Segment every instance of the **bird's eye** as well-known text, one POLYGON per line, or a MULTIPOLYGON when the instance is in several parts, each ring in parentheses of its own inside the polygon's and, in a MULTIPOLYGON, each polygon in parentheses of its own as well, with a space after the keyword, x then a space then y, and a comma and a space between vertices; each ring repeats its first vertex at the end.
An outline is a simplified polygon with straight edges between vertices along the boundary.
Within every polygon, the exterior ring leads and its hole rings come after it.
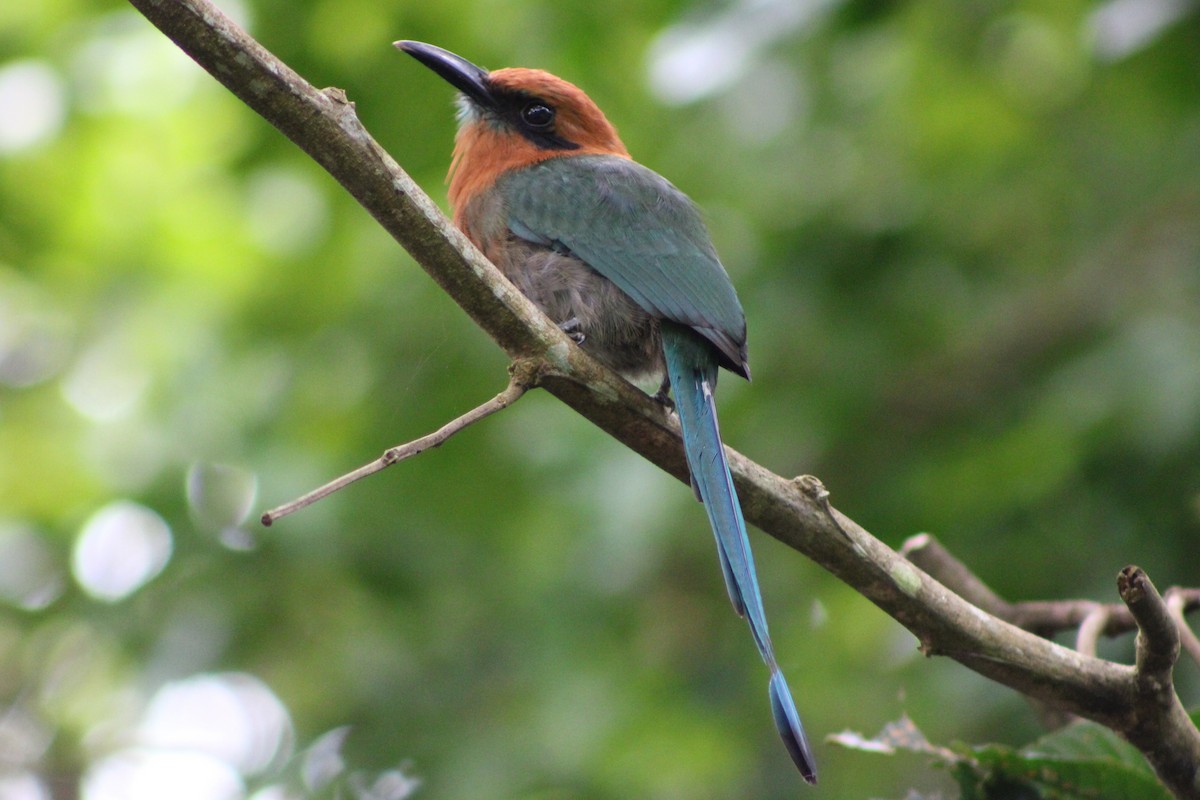
POLYGON ((536 129, 545 129, 551 126, 555 117, 555 113, 553 109, 543 103, 534 101, 528 104, 521 110, 521 117, 525 124, 536 129))

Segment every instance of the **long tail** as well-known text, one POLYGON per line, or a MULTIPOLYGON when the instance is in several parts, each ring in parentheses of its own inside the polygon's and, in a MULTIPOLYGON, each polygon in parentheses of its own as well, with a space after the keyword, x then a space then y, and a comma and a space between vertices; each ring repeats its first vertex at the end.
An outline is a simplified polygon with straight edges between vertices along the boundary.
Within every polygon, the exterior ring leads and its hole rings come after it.
POLYGON ((682 428, 686 456, 694 485, 704 505, 716 539, 719 558, 730 598, 737 613, 746 618, 759 651, 770 671, 769 694, 775 723, 789 753, 806 781, 816 783, 815 763, 787 683, 778 667, 771 643, 745 524, 724 453, 717 422, 714 394, 718 367, 710 346, 690 330, 664 324, 662 334, 668 374, 682 428))

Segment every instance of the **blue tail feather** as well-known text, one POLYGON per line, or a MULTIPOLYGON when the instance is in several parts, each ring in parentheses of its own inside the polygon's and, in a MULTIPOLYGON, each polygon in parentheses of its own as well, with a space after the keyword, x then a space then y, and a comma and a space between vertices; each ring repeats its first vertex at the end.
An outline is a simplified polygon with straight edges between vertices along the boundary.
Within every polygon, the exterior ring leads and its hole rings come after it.
POLYGON ((746 617, 746 608, 730 562, 718 537, 717 541, 719 562, 721 567, 728 594, 735 611, 739 617, 746 617))
POLYGON ((770 647, 764 611, 745 526, 725 458, 717 421, 713 393, 717 369, 716 361, 705 350, 703 345, 692 333, 664 329, 664 346, 669 374, 682 427, 686 455, 693 482, 703 503, 717 541, 719 555, 735 610, 746 616, 765 660, 770 647))
POLYGON ((769 692, 773 716, 778 731, 793 761, 806 781, 814 785, 817 781, 814 759, 801 722, 789 689, 781 672, 775 669, 770 676, 769 692))
POLYGON ((773 717, 790 755, 807 781, 816 783, 814 761, 787 684, 777 665, 770 638, 744 520, 721 442, 713 393, 717 376, 717 361, 709 345, 689 330, 664 324, 662 332, 667 369, 682 429, 686 457, 693 483, 703 503, 716 539, 718 553, 727 589, 736 612, 746 618, 761 656, 771 670, 770 693, 773 717))

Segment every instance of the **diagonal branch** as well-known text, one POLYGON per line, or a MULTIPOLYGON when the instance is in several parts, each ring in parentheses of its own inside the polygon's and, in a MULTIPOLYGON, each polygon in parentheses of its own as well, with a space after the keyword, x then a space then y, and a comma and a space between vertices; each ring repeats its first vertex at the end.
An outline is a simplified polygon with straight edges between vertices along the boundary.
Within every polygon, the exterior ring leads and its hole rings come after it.
MULTIPOLYGON (((334 176, 513 359, 536 359, 544 363, 540 385, 605 431, 669 473, 687 481, 678 427, 660 404, 587 356, 533 306, 447 221, 434 204, 368 135, 341 90, 318 91, 238 28, 206 0, 130 0, 139 11, 243 101, 279 129, 334 176)), ((1086 656, 1034 635, 982 611, 949 590, 806 489, 806 485, 777 475, 730 449, 730 464, 747 519, 842 579, 912 631, 927 654, 947 655, 981 674, 1052 705, 1092 719, 1128 735, 1132 729, 1134 668, 1086 656)), ((1200 737, 1171 690, 1169 703, 1148 722, 1160 725, 1161 736, 1181 762, 1200 747, 1200 737)), ((1196 786, 1176 773, 1166 774, 1162 767, 1170 761, 1139 744, 1171 789, 1180 797, 1196 797, 1196 786)))

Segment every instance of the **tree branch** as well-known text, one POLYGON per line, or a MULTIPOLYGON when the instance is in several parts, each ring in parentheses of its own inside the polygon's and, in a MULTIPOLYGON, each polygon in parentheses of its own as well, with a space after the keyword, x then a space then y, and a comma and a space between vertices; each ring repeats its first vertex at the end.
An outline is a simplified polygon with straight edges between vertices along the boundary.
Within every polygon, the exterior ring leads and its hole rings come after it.
MULTIPOLYGON (((238 28, 206 0, 131 0, 131 4, 244 102, 278 128, 333 175, 512 358, 542 361, 541 386, 618 440, 681 480, 688 480, 677 424, 660 404, 587 356, 533 306, 447 221, 434 204, 368 135, 341 90, 317 91, 238 28)), ((796 482, 774 474, 731 449, 729 461, 747 519, 771 535, 803 553, 860 592, 918 636, 923 652, 949 656, 979 673, 1047 703, 1108 725, 1134 740, 1133 706, 1135 669, 1086 656, 1029 633, 979 609, 946 588, 796 482)), ((1161 738, 1183 759, 1200 741, 1172 689, 1168 705, 1148 720, 1165 726, 1161 738)), ((1198 791, 1175 780, 1167 783, 1179 797, 1195 797, 1198 791)))
MULTIPOLYGON (((980 608, 1023 629, 1042 636, 1049 636, 1062 631, 1077 630, 1077 651, 1094 656, 1096 643, 1101 636, 1113 637, 1139 629, 1132 611, 1124 604, 1103 604, 1090 600, 1035 601, 1012 603, 1001 598, 930 534, 917 534, 905 542, 899 552, 949 589, 980 608)), ((1200 608, 1200 589, 1173 587, 1164 594, 1185 650, 1200 665, 1200 641, 1187 625, 1184 613, 1200 608)))
POLYGON ((1144 753, 1163 782, 1181 797, 1200 797, 1200 738, 1187 736, 1188 729, 1196 730, 1179 702, 1173 686, 1172 675, 1181 647, 1178 629, 1166 604, 1147 575, 1137 566, 1126 566, 1118 575, 1117 582, 1120 595, 1138 625, 1133 693, 1128 726, 1122 731, 1127 738, 1144 753))
POLYGON ((1182 647, 1196 663, 1200 665, 1200 639, 1191 629, 1186 621, 1185 614, 1187 610, 1200 606, 1200 591, 1174 588, 1168 590, 1165 596, 1169 611, 1175 621, 1180 634, 1182 647))

